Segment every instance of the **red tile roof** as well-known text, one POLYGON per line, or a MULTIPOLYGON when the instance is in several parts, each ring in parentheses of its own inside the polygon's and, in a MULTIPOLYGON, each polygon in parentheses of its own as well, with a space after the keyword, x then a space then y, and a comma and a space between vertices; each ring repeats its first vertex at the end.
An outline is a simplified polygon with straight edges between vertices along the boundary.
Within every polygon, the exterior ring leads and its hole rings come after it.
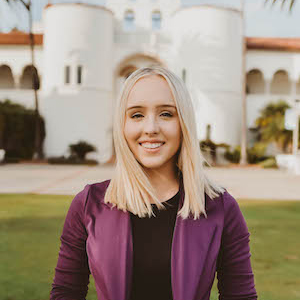
POLYGON ((249 37, 245 39, 247 44, 247 49, 268 50, 288 51, 295 52, 300 51, 300 38, 271 38, 249 37))
MULTIPOLYGON (((29 38, 29 34, 27 33, 15 30, 8 33, 1 33, 0 31, 0 45, 29 45, 30 43, 29 38)), ((43 45, 43 34, 34 34, 34 37, 35 45, 43 45)))
MULTIPOLYGON (((262 50, 268 50, 289 51, 293 51, 295 52, 300 51, 300 38, 271 38, 251 37, 247 37, 246 40, 247 45, 247 49, 262 50)), ((23 32, 15 30, 8 33, 0 33, 0 45, 29 45, 29 37, 28 33, 23 32)), ((35 45, 43 45, 43 34, 34 34, 35 45)))

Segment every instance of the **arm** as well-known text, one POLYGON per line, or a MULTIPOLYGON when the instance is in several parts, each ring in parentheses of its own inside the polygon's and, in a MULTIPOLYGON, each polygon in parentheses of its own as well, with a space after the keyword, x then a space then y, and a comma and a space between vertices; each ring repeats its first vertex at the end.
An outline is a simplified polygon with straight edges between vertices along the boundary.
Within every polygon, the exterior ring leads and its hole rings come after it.
POLYGON ((254 277, 251 266, 250 257, 249 237, 250 235, 244 218, 237 202, 227 191, 223 194, 224 214, 224 225, 220 250, 217 262, 217 273, 219 296, 219 300, 257 300, 257 295, 254 281, 254 277))
POLYGON ((55 275, 52 286, 52 289, 50 293, 50 300, 85 300, 88 289, 90 271, 89 269, 87 256, 85 247, 86 245, 87 233, 84 224, 84 207, 87 197, 89 189, 89 185, 86 185, 84 189, 76 195, 72 201, 65 219, 63 230, 60 238, 61 242, 57 265, 55 269, 55 275))

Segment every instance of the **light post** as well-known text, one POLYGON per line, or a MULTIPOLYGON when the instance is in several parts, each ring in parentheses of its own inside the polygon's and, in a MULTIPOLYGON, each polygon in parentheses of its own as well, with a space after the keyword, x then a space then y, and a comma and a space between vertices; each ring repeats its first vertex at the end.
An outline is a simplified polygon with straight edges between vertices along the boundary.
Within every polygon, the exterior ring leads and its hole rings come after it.
POLYGON ((292 154, 280 154, 276 155, 276 162, 279 167, 286 168, 294 174, 300 175, 300 153, 298 152, 299 128, 300 106, 300 100, 294 100, 293 107, 286 110, 285 113, 284 127, 288 130, 293 130, 292 150, 292 154))
POLYGON ((243 46, 242 53, 242 79, 243 77, 242 84, 242 117, 241 138, 241 152, 240 165, 246 165, 247 163, 247 119, 246 86, 246 53, 247 49, 246 44, 246 32, 245 27, 246 29, 245 14, 245 0, 241 0, 241 6, 242 28, 242 37, 243 41, 242 42, 243 46))
POLYGON ((299 124, 300 106, 300 100, 298 99, 296 99, 294 105, 294 109, 293 107, 295 114, 295 122, 293 130, 293 149, 292 154, 296 156, 298 154, 298 150, 299 132, 299 124))

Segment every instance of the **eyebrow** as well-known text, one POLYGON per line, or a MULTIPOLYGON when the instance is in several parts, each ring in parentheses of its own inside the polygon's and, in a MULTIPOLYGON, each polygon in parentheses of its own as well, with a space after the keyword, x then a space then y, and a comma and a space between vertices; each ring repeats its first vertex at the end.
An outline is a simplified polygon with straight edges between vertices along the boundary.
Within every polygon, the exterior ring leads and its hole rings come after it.
MULTIPOLYGON (((156 108, 163 107, 168 107, 175 108, 176 110, 176 106, 172 105, 165 104, 163 105, 157 105, 156 108)), ((133 109, 140 108, 144 108, 144 106, 132 106, 128 108, 127 107, 127 111, 133 109)))

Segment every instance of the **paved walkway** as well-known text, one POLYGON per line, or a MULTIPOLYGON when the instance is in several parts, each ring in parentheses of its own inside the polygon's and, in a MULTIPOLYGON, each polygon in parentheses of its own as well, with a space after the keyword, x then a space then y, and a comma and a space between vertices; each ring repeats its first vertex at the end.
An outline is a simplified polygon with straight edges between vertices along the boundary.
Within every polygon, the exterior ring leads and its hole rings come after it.
MULTIPOLYGON (((73 195, 82 190, 85 185, 105 180, 111 178, 114 170, 113 166, 80 166, 58 165, 34 164, 6 164, 0 166, 0 193, 25 193, 48 194, 60 194, 73 195)), ((207 171, 210 177, 224 186, 235 197, 239 199, 245 198, 256 199, 285 200, 300 200, 300 176, 291 174, 282 170, 247 168, 208 168, 207 171)))

